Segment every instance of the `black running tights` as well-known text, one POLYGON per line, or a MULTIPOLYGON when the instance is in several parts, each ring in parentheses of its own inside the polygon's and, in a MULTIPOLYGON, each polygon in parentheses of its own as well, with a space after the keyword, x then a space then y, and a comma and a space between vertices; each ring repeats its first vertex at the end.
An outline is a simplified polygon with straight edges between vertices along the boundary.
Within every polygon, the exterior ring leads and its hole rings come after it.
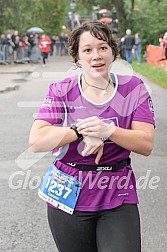
POLYGON ((59 252, 141 252, 140 224, 138 208, 137 205, 127 204, 118 207, 110 210, 106 210, 94 212, 83 212, 75 211, 73 215, 68 214, 62 211, 48 206, 48 219, 51 231, 55 242, 59 252))

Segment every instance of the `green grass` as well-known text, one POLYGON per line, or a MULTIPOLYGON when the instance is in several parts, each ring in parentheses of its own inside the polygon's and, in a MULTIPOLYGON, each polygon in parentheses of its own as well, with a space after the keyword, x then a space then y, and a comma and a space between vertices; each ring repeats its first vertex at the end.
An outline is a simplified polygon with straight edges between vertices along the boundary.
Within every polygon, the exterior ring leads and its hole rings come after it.
POLYGON ((147 62, 144 62, 140 64, 138 64, 134 61, 132 65, 133 69, 137 72, 143 74, 141 75, 145 76, 151 81, 159 85, 164 88, 167 88, 167 72, 163 69, 159 67, 154 66, 146 63, 147 62))

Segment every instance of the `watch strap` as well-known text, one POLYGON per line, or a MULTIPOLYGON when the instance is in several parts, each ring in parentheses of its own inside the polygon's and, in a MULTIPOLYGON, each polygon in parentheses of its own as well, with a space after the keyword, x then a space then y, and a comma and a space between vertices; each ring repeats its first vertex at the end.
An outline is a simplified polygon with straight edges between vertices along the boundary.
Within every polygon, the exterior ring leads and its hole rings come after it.
POLYGON ((83 139, 83 135, 79 133, 75 124, 71 125, 70 129, 74 130, 79 140, 82 140, 83 139))

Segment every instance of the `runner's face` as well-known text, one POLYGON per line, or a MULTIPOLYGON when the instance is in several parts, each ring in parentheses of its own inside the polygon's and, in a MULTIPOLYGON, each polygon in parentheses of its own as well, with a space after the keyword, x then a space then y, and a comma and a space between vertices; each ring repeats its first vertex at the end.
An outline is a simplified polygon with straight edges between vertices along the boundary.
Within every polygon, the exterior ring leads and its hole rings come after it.
POLYGON ((111 47, 108 45, 106 41, 100 40, 90 34, 89 30, 88 32, 81 33, 79 44, 79 62, 82 66, 83 71, 88 75, 91 77, 98 77, 100 73, 103 78, 107 79, 108 78, 108 74, 111 67, 111 63, 112 63, 114 58, 113 55, 111 47))

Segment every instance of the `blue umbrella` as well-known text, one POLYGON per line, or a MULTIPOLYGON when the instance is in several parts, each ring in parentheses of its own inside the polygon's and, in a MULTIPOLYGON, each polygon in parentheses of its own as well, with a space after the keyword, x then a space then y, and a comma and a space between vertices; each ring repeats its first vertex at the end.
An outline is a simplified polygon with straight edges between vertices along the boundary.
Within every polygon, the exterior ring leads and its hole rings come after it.
POLYGON ((32 27, 26 31, 28 32, 26 33, 44 33, 44 30, 39 27, 32 27))

